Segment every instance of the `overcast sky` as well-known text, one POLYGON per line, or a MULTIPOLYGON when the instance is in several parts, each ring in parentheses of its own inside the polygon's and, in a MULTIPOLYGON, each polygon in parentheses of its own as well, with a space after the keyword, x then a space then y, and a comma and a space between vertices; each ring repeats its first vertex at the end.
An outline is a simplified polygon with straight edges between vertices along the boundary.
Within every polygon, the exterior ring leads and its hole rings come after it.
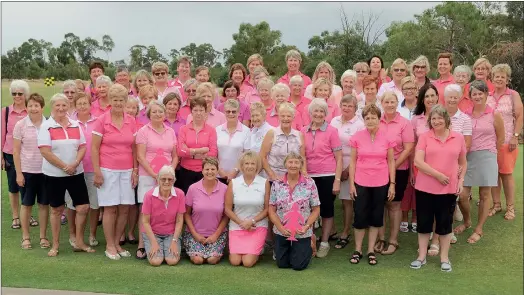
MULTIPOLYGON (((356 13, 382 13, 376 27, 387 26, 393 21, 403 21, 412 20, 414 15, 438 4, 438 2, 286 2, 259 2, 255 3, 239 2, 194 2, 190 3, 156 2, 152 3, 140 2, 20 2, 2 2, 2 54, 20 45, 29 38, 43 39, 59 46, 67 32, 71 32, 82 38, 91 37, 100 41, 103 34, 109 34, 115 43, 115 47, 110 55, 110 60, 129 59, 129 48, 136 44, 155 45, 160 52, 166 56, 172 48, 179 49, 193 42, 197 44, 210 43, 217 50, 230 47, 233 43, 232 34, 238 32, 239 25, 243 22, 255 24, 266 20, 272 29, 282 31, 282 43, 296 46, 303 51, 307 51, 308 39, 326 30, 331 31, 341 28, 340 15, 341 4, 350 18, 356 13)), ((99 52, 97 56, 104 57, 105 53, 99 52)))

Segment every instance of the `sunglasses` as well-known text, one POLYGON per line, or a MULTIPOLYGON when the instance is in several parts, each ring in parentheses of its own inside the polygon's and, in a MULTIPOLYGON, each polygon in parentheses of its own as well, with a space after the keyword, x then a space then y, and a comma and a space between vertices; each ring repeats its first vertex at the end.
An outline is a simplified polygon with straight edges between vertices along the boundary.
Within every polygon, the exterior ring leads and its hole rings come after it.
POLYGON ((228 114, 236 114, 237 112, 237 110, 226 110, 225 113, 228 114))
POLYGON ((401 90, 406 91, 415 91, 418 89, 415 87, 410 87, 408 88, 404 88, 401 90))
POLYGON ((426 66, 424 65, 422 66, 416 65, 412 68, 417 69, 426 69, 426 66))
POLYGON ((395 72, 404 72, 407 70, 405 69, 404 69, 400 68, 402 69, 397 68, 392 70, 395 72))
POLYGON ((172 178, 161 178, 160 181, 163 182, 171 182, 175 180, 172 178))
POLYGON ((14 92, 12 93, 11 93, 13 97, 16 96, 22 96, 25 94, 21 92, 14 92))
POLYGON ((190 93, 196 93, 196 90, 194 89, 186 89, 185 92, 190 93))
POLYGON ((156 77, 160 76, 164 76, 168 74, 165 72, 157 72, 153 74, 155 75, 153 76, 158 76, 156 77))

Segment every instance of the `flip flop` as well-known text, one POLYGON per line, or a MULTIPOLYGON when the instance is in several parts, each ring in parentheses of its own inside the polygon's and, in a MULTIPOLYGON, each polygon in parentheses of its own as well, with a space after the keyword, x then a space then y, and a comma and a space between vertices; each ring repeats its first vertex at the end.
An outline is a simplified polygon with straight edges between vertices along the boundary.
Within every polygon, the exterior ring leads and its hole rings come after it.
POLYGON ((147 258, 147 257, 146 253, 145 248, 139 248, 138 247, 137 252, 135 256, 136 259, 143 260, 147 258), (138 253, 140 252, 142 256, 139 256, 138 253))

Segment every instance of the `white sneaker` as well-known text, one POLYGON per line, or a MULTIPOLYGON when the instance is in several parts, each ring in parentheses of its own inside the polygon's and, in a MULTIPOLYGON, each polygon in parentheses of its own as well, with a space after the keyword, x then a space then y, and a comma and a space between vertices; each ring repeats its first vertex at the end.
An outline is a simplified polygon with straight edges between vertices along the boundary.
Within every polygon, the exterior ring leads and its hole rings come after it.
POLYGON ((274 250, 273 249, 273 253, 272 257, 275 262, 276 260, 276 255, 274 250))
POLYGON ((463 216, 462 212, 461 212, 459 207, 458 206, 455 208, 454 215, 454 220, 459 222, 463 221, 463 216))
POLYGON ((401 222, 400 225, 400 232, 404 232, 403 233, 409 232, 408 224, 409 226, 408 222, 401 222))
POLYGON ((327 256, 329 252, 330 248, 330 246, 328 245, 326 246, 321 244, 317 252, 317 255, 315 255, 319 258, 323 258, 327 256))

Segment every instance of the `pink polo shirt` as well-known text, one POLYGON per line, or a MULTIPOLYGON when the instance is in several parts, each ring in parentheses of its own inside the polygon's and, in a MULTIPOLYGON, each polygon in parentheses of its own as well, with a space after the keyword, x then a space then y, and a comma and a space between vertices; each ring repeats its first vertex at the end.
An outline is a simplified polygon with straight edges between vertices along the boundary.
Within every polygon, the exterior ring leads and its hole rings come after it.
POLYGON ((97 118, 91 115, 91 119, 90 117, 86 122, 87 123, 83 123, 79 120, 77 120, 84 134, 86 141, 86 152, 84 157, 82 160, 83 165, 84 169, 84 172, 89 173, 95 172, 92 164, 91 155, 92 138, 92 134, 94 127, 96 124, 97 118))
MULTIPOLYGON (((306 89, 308 85, 312 84, 312 82, 311 78, 299 71, 298 74, 299 75, 302 77, 303 81, 303 86, 302 95, 304 95, 305 89, 306 89)), ((278 83, 283 83, 289 86, 290 82, 290 80, 292 76, 289 76, 289 72, 288 72, 280 78, 277 82, 278 83)))
POLYGON ((250 78, 250 77, 248 74, 240 87, 240 93, 238 96, 241 101, 244 101, 246 94, 250 91, 256 88, 255 87, 255 86, 249 82, 250 78))
POLYGON ((165 88, 164 91, 158 91, 158 101, 161 103, 163 103, 163 99, 170 93, 178 93, 182 101, 183 104, 187 99, 185 91, 183 91, 183 87, 181 86, 170 86, 168 83, 168 87, 165 88))
POLYGON ((142 207, 142 214, 150 216, 150 225, 154 234, 159 235, 170 235, 174 234, 176 226, 176 220, 177 214, 184 213, 186 212, 185 203, 185 196, 182 190, 175 187, 171 188, 171 193, 166 203, 159 196, 159 187, 155 187, 147 192, 144 196, 142 207))
POLYGON ((404 100, 405 99, 401 89, 397 88, 394 81, 389 81, 391 82, 384 83, 381 85, 377 93, 377 97, 382 97, 385 92, 388 91, 392 91, 397 95, 399 106, 404 100))
POLYGON ((6 127, 5 120, 6 116, 5 111, 6 113, 6 107, 2 108, 1 126, 1 130, 2 152, 9 154, 13 154, 13 131, 16 123, 28 115, 26 108, 20 111, 15 111, 13 104, 9 105, 8 123, 6 127))
MULTIPOLYGON (((150 123, 149 123, 140 129, 139 129, 136 135, 136 145, 141 144, 145 145, 146 149, 146 160, 149 164, 158 155, 160 150, 162 155, 165 159, 167 163, 172 163, 172 154, 173 150, 176 150, 177 140, 175 133, 173 129, 169 127, 164 127, 164 130, 160 133, 155 130, 150 123)), ((139 165, 139 175, 142 176, 150 176, 143 167, 142 165, 139 165)))
POLYGON ((510 141, 514 136, 515 123, 514 110, 515 106, 514 105, 513 96, 512 96, 515 91, 508 88, 507 87, 504 93, 498 97, 494 96, 494 92, 491 92, 487 99, 487 105, 491 107, 495 111, 501 114, 504 124, 505 135, 505 139, 504 143, 508 145, 510 141))
MULTIPOLYGON (((306 107, 310 104, 311 100, 303 96, 302 97, 298 104, 296 105, 295 106, 296 112, 295 116, 300 115, 302 118, 303 114, 303 113, 307 112, 307 108, 306 107)), ((292 103, 290 98, 288 101, 292 103)))
POLYGON ((147 116, 147 109, 145 108, 141 110, 140 110, 136 118, 136 122, 141 124, 144 125, 148 124, 150 121, 150 120, 147 116))
POLYGON ((427 123, 427 119, 424 114, 420 114, 422 115, 415 115, 411 120, 411 124, 413 128, 415 136, 418 138, 419 137, 424 133, 428 131, 429 131, 429 127, 427 123))
POLYGON ((129 115, 125 113, 122 127, 119 129, 113 124, 110 111, 97 118, 92 134, 102 137, 99 153, 99 159, 100 167, 103 168, 115 170, 128 170, 133 168, 133 160, 132 147, 135 141, 135 137, 137 130, 135 119, 129 115))
MULTIPOLYGON (((216 185, 211 194, 208 194, 203 186, 203 180, 200 180, 189 187, 186 197, 186 206, 192 207, 191 219, 197 233, 206 237, 208 237, 215 233, 224 214, 224 207, 225 195, 227 188, 227 186, 219 181, 216 182, 216 185)), ((186 226, 186 231, 190 231, 189 230, 186 226)))
POLYGON ((91 115, 98 118, 99 117, 106 113, 111 109, 111 105, 109 104, 106 108, 102 108, 100 105, 100 99, 99 101, 98 99, 93 102, 92 101, 91 110, 91 115))
POLYGON ((261 101, 260 97, 256 88, 254 88, 250 90, 246 93, 243 102, 250 106, 252 103, 257 102, 261 102, 261 101))
POLYGON ((350 163, 350 158, 351 148, 349 144, 350 138, 358 131, 365 129, 365 125, 363 121, 359 117, 355 115, 352 119, 346 122, 342 122, 342 116, 338 116, 334 118, 331 122, 331 126, 337 129, 340 140, 342 145, 343 165, 344 170, 350 163))
POLYGON ((441 184, 436 178, 421 172, 416 175, 415 189, 429 193, 438 195, 445 194, 454 194, 457 192, 458 180, 458 171, 459 167, 458 160, 460 156, 466 154, 466 147, 464 137, 457 132, 451 131, 447 139, 443 142, 436 137, 433 129, 429 132, 422 134, 418 141, 416 149, 424 152, 424 161, 434 169, 444 174, 449 177, 449 183, 446 185, 441 184))
MULTIPOLYGON (((342 89, 340 86, 336 85, 332 85, 332 93, 329 99, 335 103, 336 103, 337 105, 340 102, 340 99, 339 99, 338 103, 337 102, 337 97, 340 98, 341 98, 342 90, 342 89)), ((304 97, 305 97, 311 100, 315 98, 314 97, 312 93, 313 89, 313 85, 311 84, 307 86, 304 92, 304 97)))
POLYGON ((451 74, 450 77, 448 79, 444 80, 441 78, 432 81, 432 84, 437 88, 439 99, 438 103, 442 105, 445 105, 444 90, 447 85, 455 83, 454 77, 451 74))
MULTIPOLYGON (((329 100, 327 101, 328 107, 328 113, 327 113, 325 118, 326 122, 330 123, 332 119, 333 118, 341 115, 341 111, 339 106, 335 104, 331 101, 329 100)), ((304 107, 304 111, 302 114, 302 121, 304 125, 304 126, 308 125, 312 122, 311 121, 310 115, 308 110, 309 106, 309 104, 305 106, 304 107)))
POLYGON ((481 116, 477 117, 472 116, 473 108, 469 109, 466 113, 471 119, 472 127, 472 135, 471 146, 469 152, 484 150, 488 150, 493 153, 497 154, 497 148, 496 143, 497 139, 494 124, 494 110, 488 105, 486 105, 484 113, 481 116))
POLYGON ((464 95, 463 96, 459 102, 458 105, 459 110, 463 112, 464 112, 470 108, 471 108, 475 105, 474 104, 470 98, 468 96, 464 95))
MULTIPOLYGON (((211 112, 207 113, 206 124, 207 124, 215 128, 227 122, 225 115, 214 108, 212 108, 211 112)), ((186 125, 189 125, 192 121, 192 114, 189 114, 186 121, 186 125)))
POLYGON ((187 124, 189 125, 182 126, 179 131, 178 138, 177 152, 180 159, 180 165, 184 168, 193 171, 198 172, 202 171, 202 159, 193 159, 189 149, 196 148, 208 147, 209 149, 207 156, 212 157, 217 157, 218 152, 217 145, 217 136, 215 128, 205 123, 204 126, 200 131, 196 132, 192 124, 187 124))
POLYGON ((339 138, 337 129, 330 125, 325 121, 321 127, 315 131, 311 130, 311 125, 306 126, 300 131, 304 134, 305 148, 305 153, 307 165, 307 171, 310 176, 329 176, 335 174, 336 166, 336 160, 334 154, 337 151, 342 150, 342 146, 339 138))
POLYGON ((182 106, 178 112, 178 116, 183 119, 187 124, 187 119, 191 113, 191 110, 189 104, 182 106))
POLYGON ((395 148, 396 142, 387 134, 389 133, 381 125, 376 132, 374 141, 371 140, 371 136, 368 130, 366 129, 359 131, 352 136, 350 140, 350 146, 357 150, 355 181, 358 185, 368 187, 380 187, 388 184, 389 180, 389 171, 387 158, 388 148, 395 148))
MULTIPOLYGON (((386 121, 383 115, 380 121, 380 125, 395 143, 394 152, 395 160, 397 160, 399 156, 404 150, 403 143, 414 143, 415 141, 414 132, 410 121, 401 116, 397 111, 395 118, 389 122, 386 121)), ((407 170, 409 167, 409 162, 407 158, 396 170, 407 170)))
MULTIPOLYGON (((13 138, 21 141, 20 153, 21 171, 28 173, 42 173, 43 158, 38 147, 38 140, 37 140, 39 129, 33 124, 28 116, 27 116, 16 123, 13 132, 13 138)), ((42 124, 46 121, 45 117, 42 117, 42 124)))
MULTIPOLYGON (((280 124, 279 117, 276 110, 276 106, 270 109, 272 110, 266 112, 266 122, 272 126, 277 128, 280 124)), ((297 111, 292 122, 292 128, 298 131, 300 131, 304 126, 302 119, 299 113, 297 111)))

